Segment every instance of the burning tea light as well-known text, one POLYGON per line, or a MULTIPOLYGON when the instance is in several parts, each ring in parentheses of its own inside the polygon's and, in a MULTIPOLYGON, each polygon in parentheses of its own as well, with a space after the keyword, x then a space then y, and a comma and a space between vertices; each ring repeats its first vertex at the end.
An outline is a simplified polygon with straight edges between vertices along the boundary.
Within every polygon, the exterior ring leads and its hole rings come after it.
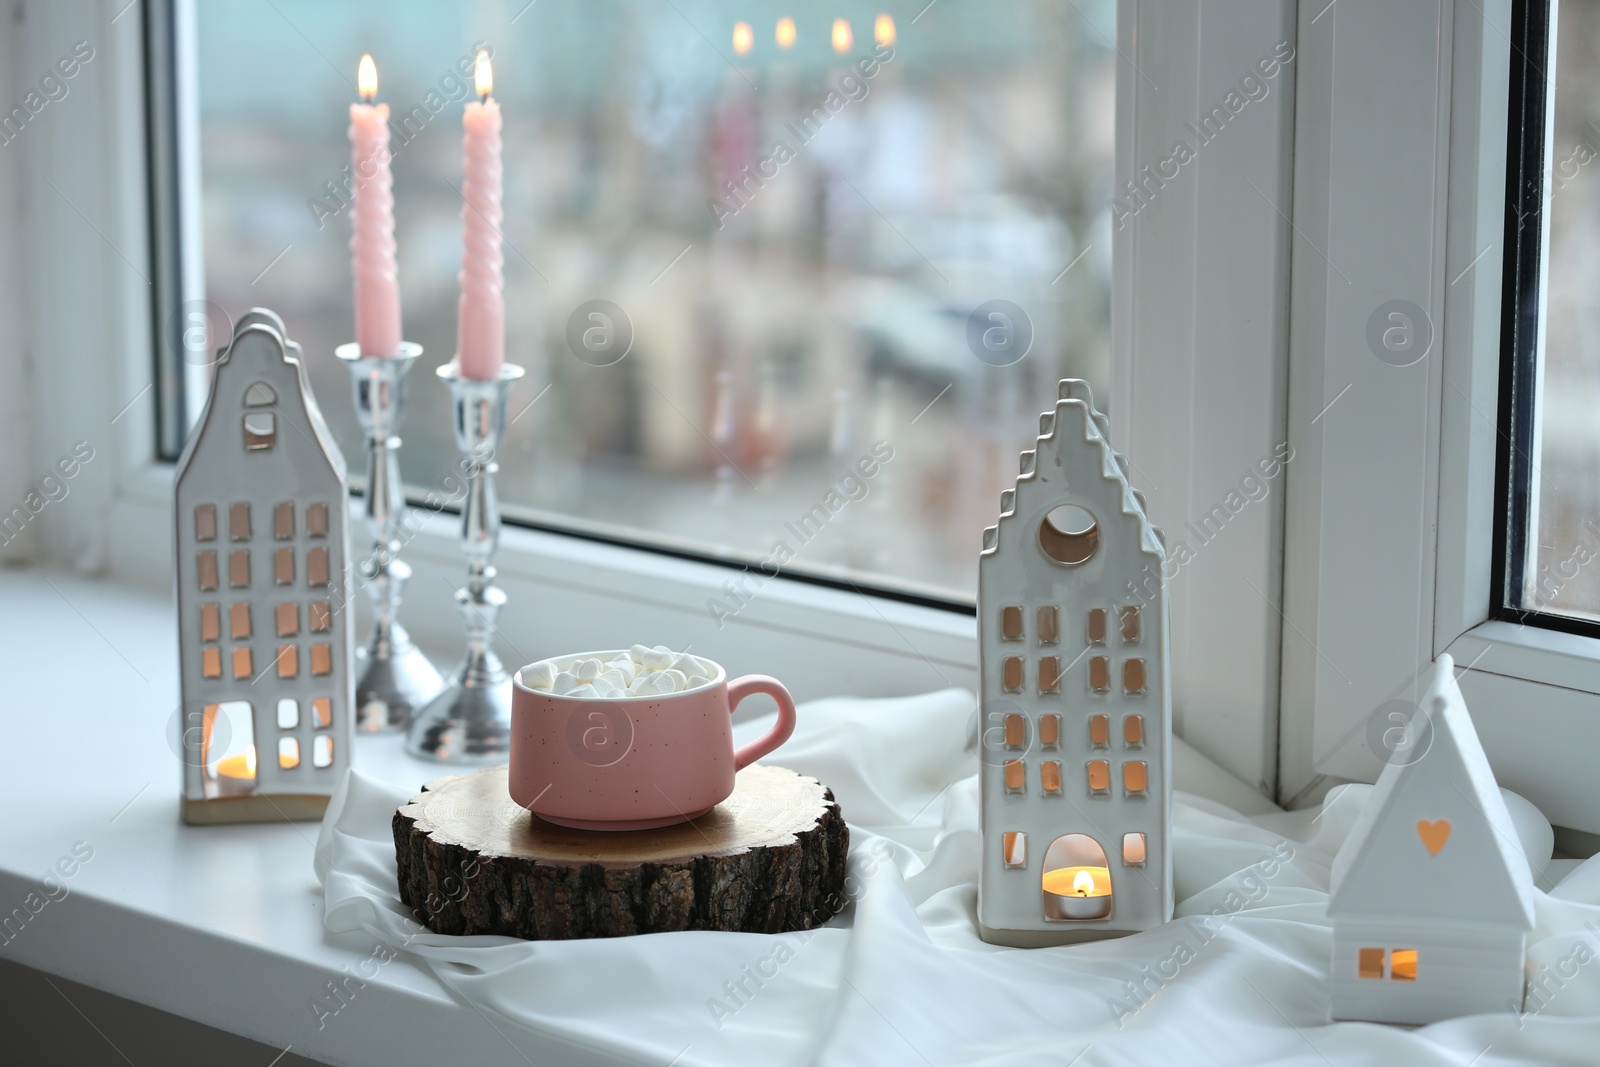
POLYGON ((249 745, 242 751, 217 761, 214 773, 218 797, 247 795, 254 791, 256 775, 256 759, 254 745, 249 745))
POLYGON ((1053 918, 1072 919, 1101 919, 1109 914, 1112 894, 1110 870, 1103 866, 1068 866, 1045 872, 1042 877, 1042 888, 1046 899, 1047 911, 1053 918))

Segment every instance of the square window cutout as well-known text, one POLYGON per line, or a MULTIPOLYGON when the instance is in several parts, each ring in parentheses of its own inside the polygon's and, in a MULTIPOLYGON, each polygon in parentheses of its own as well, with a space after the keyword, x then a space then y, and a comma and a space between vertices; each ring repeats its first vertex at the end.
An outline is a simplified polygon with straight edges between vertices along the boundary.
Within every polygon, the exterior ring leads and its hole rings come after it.
POLYGON ((1146 862, 1146 834, 1138 832, 1124 833, 1122 840, 1122 852, 1124 865, 1132 867, 1143 867, 1146 862))
POLYGON ((1002 834, 1002 856, 1005 867, 1013 869, 1025 868, 1027 863, 1027 833, 1018 831, 1007 831, 1002 834))
POLYGON ((1001 637, 1003 641, 1014 642, 1023 640, 1023 616, 1021 606, 1004 606, 1001 610, 1001 637))

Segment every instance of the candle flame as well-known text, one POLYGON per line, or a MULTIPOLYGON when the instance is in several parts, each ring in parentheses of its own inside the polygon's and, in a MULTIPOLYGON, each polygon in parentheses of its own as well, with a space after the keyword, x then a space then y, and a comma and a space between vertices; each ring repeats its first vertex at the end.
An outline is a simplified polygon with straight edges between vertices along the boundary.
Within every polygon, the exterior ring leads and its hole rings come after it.
POLYGON ((1087 870, 1080 870, 1073 878, 1072 891, 1082 896, 1089 896, 1095 888, 1093 878, 1087 870))
POLYGON ((789 17, 782 17, 777 22, 775 32, 775 40, 780 49, 787 50, 794 44, 797 38, 797 32, 794 20, 789 17))
POLYGON ((256 778, 256 757, 254 744, 247 746, 244 751, 220 760, 216 767, 216 777, 249 780, 256 778))
POLYGON ((733 29, 732 40, 732 46, 735 53, 742 56, 749 53, 753 45, 753 30, 747 22, 737 22, 733 29))
POLYGON ((832 31, 832 45, 835 52, 842 54, 849 51, 853 44, 853 31, 848 21, 840 17, 833 22, 832 31))
POLYGON ((896 39, 896 27, 893 19, 888 13, 877 15, 874 26, 874 36, 877 43, 886 46, 892 45, 896 39))
POLYGON ((475 90, 481 99, 485 99, 492 93, 493 81, 492 68, 487 50, 481 50, 477 53, 474 71, 474 80, 475 90))
POLYGON ((377 93, 377 74, 374 60, 370 54, 363 54, 360 60, 358 68, 358 93, 361 101, 369 103, 375 100, 377 93))

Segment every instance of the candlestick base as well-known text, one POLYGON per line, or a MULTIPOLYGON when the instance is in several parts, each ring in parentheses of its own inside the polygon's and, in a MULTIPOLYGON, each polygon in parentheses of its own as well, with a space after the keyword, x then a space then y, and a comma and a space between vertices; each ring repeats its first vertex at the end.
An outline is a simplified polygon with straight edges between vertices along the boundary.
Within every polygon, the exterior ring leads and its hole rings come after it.
MULTIPOLYGON (((396 731, 405 728, 419 709, 437 697, 445 688, 445 682, 437 669, 411 640, 405 629, 393 620, 376 626, 368 644, 356 650, 359 674, 355 689, 357 729, 373 732, 396 731)), ((363 577, 375 585, 386 582, 394 585, 393 601, 398 603, 400 587, 411 573, 408 565, 398 559, 390 561, 387 575, 379 576, 363 572, 363 577)), ((374 601, 388 595, 381 587, 374 590, 374 601)))
POLYGON ((471 762, 502 761, 508 758, 512 690, 508 676, 503 684, 490 688, 462 688, 453 681, 437 699, 418 713, 408 733, 406 749, 411 755, 443 762, 471 762))

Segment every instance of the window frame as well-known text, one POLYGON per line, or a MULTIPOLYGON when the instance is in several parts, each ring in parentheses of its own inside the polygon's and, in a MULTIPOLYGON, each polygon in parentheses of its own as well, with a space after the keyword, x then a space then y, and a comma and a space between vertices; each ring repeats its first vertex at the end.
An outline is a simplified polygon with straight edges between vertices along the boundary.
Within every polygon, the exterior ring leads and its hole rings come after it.
POLYGON ((1508 119, 1511 84, 1512 0, 1438 1, 1386 17, 1360 5, 1336 5, 1319 23, 1301 9, 1302 72, 1296 167, 1296 251, 1290 373, 1290 434, 1305 435, 1310 460, 1290 483, 1286 550, 1283 793, 1306 803, 1340 780, 1373 780, 1381 766, 1369 729, 1387 701, 1417 695, 1424 664, 1448 652, 1499 783, 1531 800, 1558 826, 1600 832, 1600 784, 1580 756, 1600 742, 1600 639, 1495 618, 1496 473, 1502 454, 1502 284, 1506 232, 1508 119), (1373 303, 1410 288, 1437 327, 1432 350, 1402 378, 1369 354, 1362 335, 1373 303), (1428 173, 1335 139, 1335 129, 1360 129, 1368 144, 1431 146, 1437 165, 1428 173), (1432 203, 1425 224, 1397 222, 1370 193, 1380 186, 1387 197, 1432 203), (1360 282, 1379 279, 1367 303, 1355 303, 1319 259, 1324 253, 1360 282), (1335 89, 1340 71, 1366 70, 1382 90, 1335 89), (1385 394, 1401 393, 1420 415, 1411 425, 1395 421, 1385 394), (1413 563, 1373 559, 1373 545, 1413 563), (1316 138, 1307 137, 1313 115, 1325 115, 1316 138), (1344 384, 1368 385, 1335 399, 1344 384))

